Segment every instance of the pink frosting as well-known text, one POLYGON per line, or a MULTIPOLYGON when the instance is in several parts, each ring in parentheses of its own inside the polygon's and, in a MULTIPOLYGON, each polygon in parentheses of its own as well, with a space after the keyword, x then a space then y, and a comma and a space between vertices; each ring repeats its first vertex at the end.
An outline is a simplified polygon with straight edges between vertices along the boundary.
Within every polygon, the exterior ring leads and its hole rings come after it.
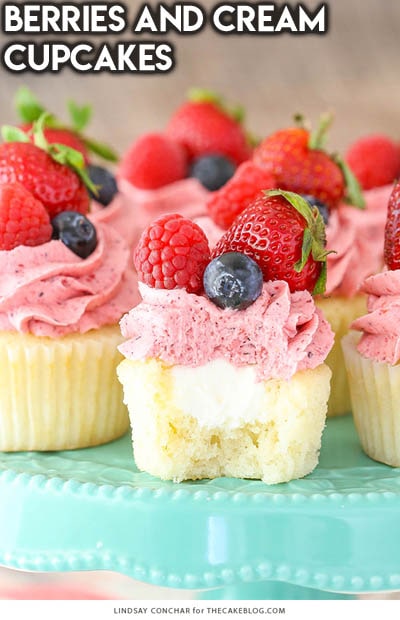
POLYGON ((352 323, 351 327, 364 332, 358 344, 358 350, 363 356, 380 362, 384 362, 394 365, 400 360, 400 270, 388 271, 367 278, 361 289, 368 295, 367 309, 369 313, 357 319, 352 323))
POLYGON ((201 228, 205 234, 208 240, 210 249, 213 249, 221 237, 226 231, 217 225, 209 216, 205 215, 203 216, 194 218, 194 222, 201 228))
POLYGON ((0 330, 30 333, 40 336, 58 337, 71 333, 82 333, 105 325, 117 323, 123 314, 138 302, 138 295, 136 277, 131 266, 130 252, 124 240, 109 226, 100 223, 96 225, 98 241, 95 251, 86 259, 80 258, 57 239, 35 247, 19 246, 10 251, 0 251, 0 330))
POLYGON ((120 190, 109 205, 103 206, 95 201, 91 202, 91 218, 94 224, 101 223, 105 223, 113 227, 126 241, 129 247, 132 247, 136 242, 138 235, 138 225, 134 206, 128 195, 124 191, 120 190))
POLYGON ((178 213, 185 217, 192 219, 199 216, 204 215, 206 211, 205 206, 209 192, 194 178, 187 178, 155 190, 144 190, 135 187, 125 179, 119 179, 118 183, 121 191, 133 208, 136 226, 135 233, 134 244, 136 244, 143 230, 155 219, 161 215, 167 213, 178 213))
POLYGON ((326 295, 335 294, 351 297, 358 292, 362 283, 366 277, 378 272, 383 267, 383 254, 384 232, 388 200, 392 189, 392 185, 365 191, 366 208, 362 210, 343 204, 331 212, 326 232, 327 236, 327 249, 336 251, 328 255, 327 264, 328 273, 327 278, 326 295))
POLYGON ((262 294, 251 306, 244 310, 220 309, 205 297, 187 293, 184 289, 159 290, 138 284, 143 301, 120 321, 122 333, 127 340, 120 346, 120 350, 128 359, 137 360, 155 357, 170 365, 198 366, 218 358, 223 358, 237 366, 256 365, 258 381, 273 378, 290 379, 298 370, 315 368, 324 361, 333 343, 333 334, 329 325, 315 305, 311 295, 306 291, 290 293, 287 283, 282 281, 264 283, 262 294))

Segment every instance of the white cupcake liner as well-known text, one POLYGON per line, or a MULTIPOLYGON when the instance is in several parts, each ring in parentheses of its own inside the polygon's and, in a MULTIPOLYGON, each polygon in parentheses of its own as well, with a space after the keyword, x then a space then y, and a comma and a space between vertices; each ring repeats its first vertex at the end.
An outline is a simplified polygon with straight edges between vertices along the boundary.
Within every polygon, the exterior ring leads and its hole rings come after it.
POLYGON ((365 358, 358 352, 356 347, 360 337, 359 333, 351 332, 341 340, 347 369, 354 422, 358 433, 361 444, 365 453, 373 459, 396 467, 400 466, 400 365, 393 366, 365 358))
POLYGON ((122 339, 117 325, 90 331, 85 334, 75 334, 56 339, 8 332, 0 333, 0 451, 36 450, 57 450, 78 448, 105 443, 122 435, 130 426, 121 388, 116 375, 116 368, 122 357, 116 348, 122 339))

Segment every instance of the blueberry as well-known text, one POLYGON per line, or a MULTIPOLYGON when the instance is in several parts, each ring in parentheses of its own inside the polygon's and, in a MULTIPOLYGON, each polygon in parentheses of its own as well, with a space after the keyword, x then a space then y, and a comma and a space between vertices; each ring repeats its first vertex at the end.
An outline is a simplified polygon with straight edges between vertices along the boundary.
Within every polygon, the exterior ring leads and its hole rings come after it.
POLYGON ((95 250, 97 243, 97 236, 95 227, 89 219, 80 213, 72 211, 63 211, 54 217, 51 222, 53 229, 52 238, 61 240, 69 249, 81 258, 86 258, 95 250))
POLYGON ((87 172, 92 182, 97 186, 98 194, 96 195, 89 190, 91 197, 103 206, 109 205, 118 191, 117 184, 114 175, 107 169, 97 165, 89 164, 87 167, 87 172))
POLYGON ((192 165, 190 171, 189 176, 196 178, 207 189, 211 191, 219 190, 233 175, 235 171, 235 166, 233 162, 227 158, 221 155, 207 155, 197 158, 192 165))
POLYGON ((302 197, 312 206, 316 206, 318 209, 322 217, 325 224, 326 225, 328 224, 329 216, 329 210, 327 206, 322 202, 315 198, 314 196, 310 195, 304 195, 303 193, 302 197))
POLYGON ((251 305, 260 295, 262 291, 263 281, 263 276, 261 270, 258 265, 254 260, 243 254, 238 252, 229 252, 221 255, 210 262, 204 271, 203 281, 205 292, 211 301, 221 308, 244 309, 251 305))

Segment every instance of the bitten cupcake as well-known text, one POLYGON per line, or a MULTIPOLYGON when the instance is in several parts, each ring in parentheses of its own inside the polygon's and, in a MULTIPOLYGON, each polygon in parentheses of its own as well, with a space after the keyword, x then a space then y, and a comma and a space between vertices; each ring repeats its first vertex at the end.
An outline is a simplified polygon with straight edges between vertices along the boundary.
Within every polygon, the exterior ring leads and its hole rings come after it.
POLYGON ((125 342, 119 347, 125 358, 118 369, 131 419, 134 456, 139 468, 161 478, 175 481, 226 476, 260 479, 271 485, 309 474, 317 464, 329 393, 330 369, 323 363, 333 343, 332 331, 313 301, 310 291, 323 286, 325 254, 321 239, 323 223, 317 210, 312 210, 304 200, 290 193, 278 193, 255 202, 242 214, 222 252, 210 257, 206 236, 196 224, 178 215, 165 216, 155 221, 142 235, 135 254, 135 262, 139 277, 142 302, 122 319, 121 327, 125 342), (256 237, 263 249, 258 254, 248 240, 256 237), (233 237, 241 240, 240 252, 228 245, 233 237), (303 235, 310 236, 312 247, 304 248, 303 235), (279 232, 283 226, 287 233, 283 240, 279 232), (263 275, 270 265, 268 281, 263 275))
POLYGON ((123 313, 135 304, 136 296, 135 276, 129 265, 130 254, 126 243, 111 227, 100 224, 95 226, 86 216, 89 205, 89 196, 82 181, 73 169, 54 160, 49 153, 66 155, 61 147, 51 147, 48 152, 26 141, 3 143, 0 149, 0 451, 73 449, 104 443, 122 435, 130 425, 115 370, 121 358, 116 346, 121 342, 118 322, 123 313))
POLYGON ((352 322, 353 329, 361 332, 361 336, 354 331, 345 337, 342 342, 349 381, 353 416, 363 449, 371 458, 396 467, 400 466, 400 414, 399 410, 400 386, 400 258, 399 232, 400 192, 400 184, 396 183, 389 201, 387 222, 385 232, 385 261, 387 270, 366 279, 362 287, 363 292, 368 295, 368 313, 352 322))

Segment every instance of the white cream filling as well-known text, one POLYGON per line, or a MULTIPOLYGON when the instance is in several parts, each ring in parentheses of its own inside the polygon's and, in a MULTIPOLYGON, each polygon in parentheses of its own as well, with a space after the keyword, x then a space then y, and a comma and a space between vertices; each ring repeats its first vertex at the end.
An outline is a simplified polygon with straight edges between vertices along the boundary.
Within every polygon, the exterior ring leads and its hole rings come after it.
POLYGON ((217 359, 198 367, 175 366, 171 368, 171 375, 173 382, 172 391, 175 406, 196 419, 201 426, 212 428, 219 427, 236 428, 256 420, 266 419, 268 409, 265 382, 256 381, 256 366, 237 367, 223 359, 217 359))

